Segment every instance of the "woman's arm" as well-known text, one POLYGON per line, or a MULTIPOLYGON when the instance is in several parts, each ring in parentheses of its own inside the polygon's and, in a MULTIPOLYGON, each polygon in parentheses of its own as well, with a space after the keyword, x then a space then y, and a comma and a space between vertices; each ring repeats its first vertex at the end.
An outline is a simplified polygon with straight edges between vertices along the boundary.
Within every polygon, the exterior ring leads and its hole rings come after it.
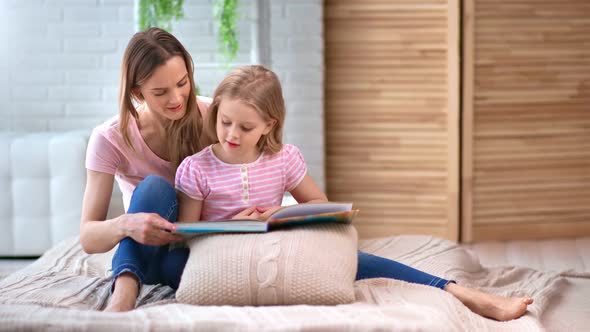
POLYGON ((151 245, 159 245, 182 240, 181 237, 173 235, 167 231, 175 230, 176 226, 158 215, 153 213, 140 213, 126 214, 110 219, 106 219, 114 182, 114 176, 110 174, 87 170, 87 182, 83 201, 80 231, 80 241, 85 253, 100 253, 108 251, 126 237, 130 237, 141 243, 151 245))
POLYGON ((85 252, 90 253, 99 253, 108 251, 124 238, 125 234, 122 228, 118 227, 119 223, 117 218, 106 220, 108 209, 113 188, 114 176, 110 174, 87 170, 87 179, 82 208, 82 214, 80 230, 80 242, 85 252))

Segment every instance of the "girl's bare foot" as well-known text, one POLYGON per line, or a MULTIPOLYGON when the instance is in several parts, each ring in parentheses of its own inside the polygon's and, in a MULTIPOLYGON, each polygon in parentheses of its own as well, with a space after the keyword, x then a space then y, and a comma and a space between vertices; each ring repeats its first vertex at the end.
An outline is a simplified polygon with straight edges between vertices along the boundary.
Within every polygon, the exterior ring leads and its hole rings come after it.
POLYGON ((134 310, 139 291, 139 284, 136 278, 131 274, 125 273, 118 276, 115 282, 114 289, 108 304, 104 311, 111 312, 117 312, 134 310))
POLYGON ((502 321, 506 321, 518 318, 525 314, 527 310, 527 306, 533 303, 533 299, 528 297, 505 297, 486 293, 476 289, 463 287, 454 283, 449 283, 444 289, 452 294, 472 311, 482 316, 502 321))

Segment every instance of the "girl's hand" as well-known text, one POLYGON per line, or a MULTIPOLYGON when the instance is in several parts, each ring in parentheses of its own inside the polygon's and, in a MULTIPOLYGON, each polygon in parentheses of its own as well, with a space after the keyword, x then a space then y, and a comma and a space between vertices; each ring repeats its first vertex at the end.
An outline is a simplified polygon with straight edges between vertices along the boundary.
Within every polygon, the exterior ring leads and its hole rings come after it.
POLYGON ((130 213, 122 216, 122 220, 120 224, 127 237, 133 238, 137 242, 147 245, 160 246, 174 242, 180 242, 185 240, 181 235, 174 235, 169 232, 174 231, 178 228, 173 224, 155 213, 130 213))
POLYGON ((273 206, 271 207, 257 207, 257 211, 261 214, 259 218, 259 219, 264 221, 268 220, 269 217, 277 211, 281 209, 283 207, 279 206, 273 206))
POLYGON ((252 206, 248 208, 235 215, 232 219, 247 219, 260 220, 260 212, 258 211, 256 206, 252 206))

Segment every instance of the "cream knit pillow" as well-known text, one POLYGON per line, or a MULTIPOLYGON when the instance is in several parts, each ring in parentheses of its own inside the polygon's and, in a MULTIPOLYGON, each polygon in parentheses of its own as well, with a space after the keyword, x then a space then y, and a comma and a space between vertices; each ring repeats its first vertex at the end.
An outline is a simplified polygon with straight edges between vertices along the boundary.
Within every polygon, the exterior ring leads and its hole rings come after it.
POLYGON ((353 225, 331 224, 323 224, 255 234, 221 234, 197 236, 189 241, 190 253, 176 295, 177 300, 182 303, 202 305, 288 305, 295 304, 328 305, 354 302, 353 283, 355 279, 357 267, 357 234, 353 225))

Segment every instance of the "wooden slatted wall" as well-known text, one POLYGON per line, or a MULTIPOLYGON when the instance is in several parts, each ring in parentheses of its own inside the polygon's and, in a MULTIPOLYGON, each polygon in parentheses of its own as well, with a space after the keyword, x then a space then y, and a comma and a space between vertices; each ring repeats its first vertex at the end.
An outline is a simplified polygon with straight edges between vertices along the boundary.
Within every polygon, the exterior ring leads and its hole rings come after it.
POLYGON ((400 1, 370 0, 326 0, 324 11, 325 20, 326 100, 326 148, 328 197, 335 201, 353 201, 361 211, 356 223, 360 237, 375 237, 401 233, 425 233, 458 240, 458 153, 459 147, 458 136, 459 128, 458 45, 459 5, 457 0, 400 1))
POLYGON ((465 241, 535 238, 590 235, 590 0, 464 0, 464 13, 463 140, 462 236, 465 241))

